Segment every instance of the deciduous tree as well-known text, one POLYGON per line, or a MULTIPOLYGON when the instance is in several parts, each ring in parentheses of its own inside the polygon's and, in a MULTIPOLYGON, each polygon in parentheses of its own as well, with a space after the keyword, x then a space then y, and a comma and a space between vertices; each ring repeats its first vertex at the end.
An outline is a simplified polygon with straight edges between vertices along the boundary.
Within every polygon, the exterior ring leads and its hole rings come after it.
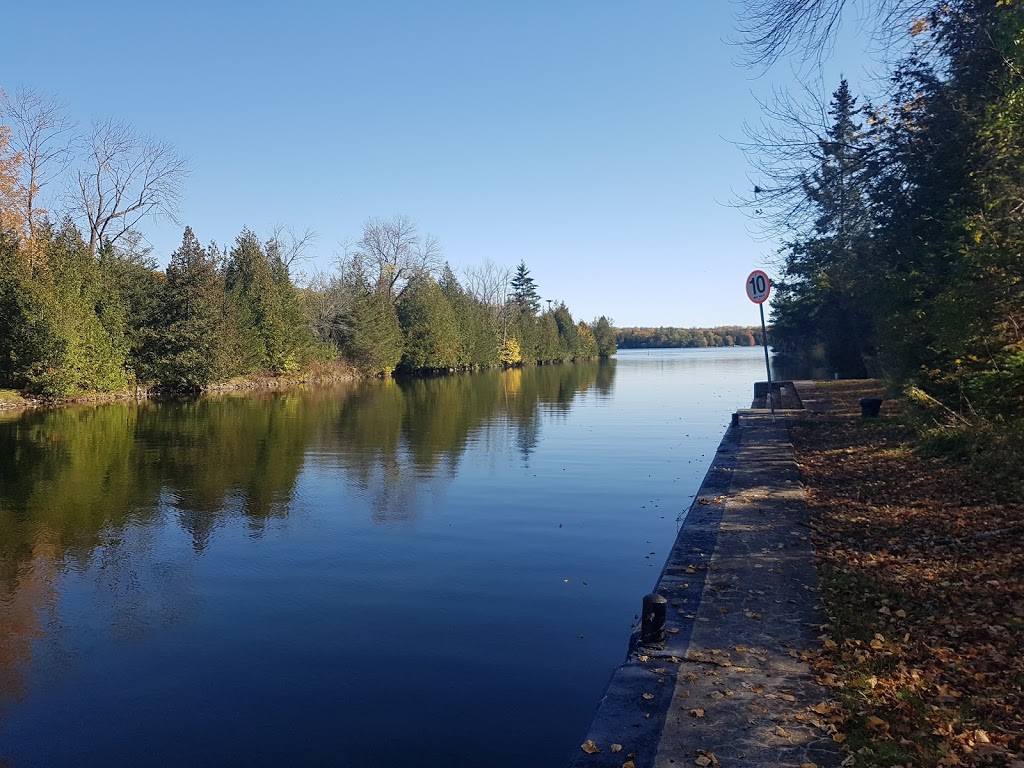
POLYGON ((432 235, 421 237, 416 224, 406 215, 396 215, 390 219, 370 218, 364 223, 362 237, 355 247, 355 252, 367 267, 373 269, 376 286, 395 301, 407 283, 414 278, 437 273, 443 265, 443 256, 439 241, 432 235))
POLYGON ((29 239, 35 238, 39 218, 47 213, 41 208, 38 201, 44 187, 66 169, 72 157, 71 145, 76 124, 68 116, 65 102, 56 96, 21 87, 12 98, 0 91, 0 112, 12 128, 12 144, 23 159, 24 217, 29 239))
POLYGON ((142 136, 126 123, 107 120, 94 123, 85 141, 85 156, 76 174, 77 209, 84 219, 89 235, 89 248, 94 255, 103 242, 115 243, 147 216, 161 216, 177 221, 178 205, 189 170, 186 159, 170 144, 142 136))

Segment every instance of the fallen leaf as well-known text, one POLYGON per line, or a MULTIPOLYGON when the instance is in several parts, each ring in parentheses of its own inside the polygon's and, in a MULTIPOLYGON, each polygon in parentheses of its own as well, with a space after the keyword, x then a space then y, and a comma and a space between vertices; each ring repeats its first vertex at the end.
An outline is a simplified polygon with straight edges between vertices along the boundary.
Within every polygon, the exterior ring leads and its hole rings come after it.
POLYGON ((705 710, 701 708, 690 709, 690 714, 697 718, 701 718, 705 716, 705 710))
POLYGON ((593 740, 587 739, 581 746, 582 751, 588 754, 595 754, 601 751, 599 747, 595 744, 593 740))
POLYGON ((642 698, 646 700, 651 700, 655 698, 656 697, 652 694, 648 693, 642 693, 642 698))
POLYGON ((615 744, 610 745, 610 750, 612 753, 616 753, 621 752, 623 748, 621 744, 619 744, 615 743, 615 744))
POLYGON ((889 724, 882 719, 876 716, 870 716, 867 720, 868 727, 877 730, 889 730, 889 724))

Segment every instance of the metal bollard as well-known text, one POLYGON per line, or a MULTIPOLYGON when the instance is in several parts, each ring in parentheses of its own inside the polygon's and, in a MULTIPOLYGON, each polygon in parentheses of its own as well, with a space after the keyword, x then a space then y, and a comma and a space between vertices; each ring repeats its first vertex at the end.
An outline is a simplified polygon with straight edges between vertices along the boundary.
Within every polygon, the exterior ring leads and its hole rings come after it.
POLYGON ((666 637, 665 628, 666 622, 667 600, 663 595, 652 593, 644 596, 641 618, 641 634, 640 641, 642 645, 649 645, 663 643, 666 637))
POLYGON ((734 412, 731 417, 731 426, 735 428, 739 426, 739 416, 738 412, 734 412))

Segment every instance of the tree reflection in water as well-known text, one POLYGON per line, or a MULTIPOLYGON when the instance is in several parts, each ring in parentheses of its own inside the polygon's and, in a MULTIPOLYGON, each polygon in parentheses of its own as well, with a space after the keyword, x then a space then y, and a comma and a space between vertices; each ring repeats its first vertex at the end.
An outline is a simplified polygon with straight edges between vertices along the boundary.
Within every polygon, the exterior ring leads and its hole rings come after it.
POLYGON ((366 496, 374 523, 403 524, 415 518, 426 496, 438 495, 455 476, 468 445, 499 446, 511 441, 526 463, 541 440, 541 411, 567 412, 575 398, 595 387, 600 396, 609 396, 614 382, 614 361, 483 372, 430 379, 363 381, 326 388, 224 395, 179 402, 118 403, 0 415, 0 710, 23 697, 34 654, 59 659, 56 667, 66 669, 90 638, 70 637, 60 629, 62 575, 87 576, 74 604, 88 604, 89 622, 126 641, 141 641, 152 633, 187 621, 194 608, 196 559, 203 556, 220 529, 241 529, 259 538, 272 523, 286 521, 293 508, 296 482, 308 461, 340 472, 348 485, 366 496))

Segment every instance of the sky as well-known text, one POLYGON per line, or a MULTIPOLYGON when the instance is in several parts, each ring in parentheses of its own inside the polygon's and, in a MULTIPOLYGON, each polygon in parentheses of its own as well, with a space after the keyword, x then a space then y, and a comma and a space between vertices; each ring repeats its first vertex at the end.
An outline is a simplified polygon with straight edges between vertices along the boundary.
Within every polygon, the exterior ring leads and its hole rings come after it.
MULTIPOLYGON (((758 237, 747 216, 731 204, 752 187, 747 160, 733 142, 743 139, 742 124, 759 120, 757 97, 793 82, 792 69, 783 63, 765 74, 737 64, 735 3, 685 0, 471 2, 467 0, 267 3, 86 3, 59 0, 49 3, 45 21, 30 3, 6 8, 0 86, 10 93, 21 85, 62 97, 79 124, 110 118, 127 121, 141 132, 172 143, 190 160, 190 172, 178 222, 147 222, 141 228, 162 265, 181 241, 182 227, 189 224, 201 241, 230 244, 245 226, 266 237, 279 225, 318 233, 303 271, 330 270, 346 241, 357 241, 367 218, 405 215, 439 239, 454 270, 490 262, 513 268, 523 260, 544 299, 565 302, 577 320, 607 315, 619 326, 676 326, 755 325, 760 321, 743 288, 747 276, 756 267, 772 272, 774 243, 758 237)), ((840 68, 855 83, 861 67, 857 44, 831 63, 825 80, 836 84, 840 68)))

